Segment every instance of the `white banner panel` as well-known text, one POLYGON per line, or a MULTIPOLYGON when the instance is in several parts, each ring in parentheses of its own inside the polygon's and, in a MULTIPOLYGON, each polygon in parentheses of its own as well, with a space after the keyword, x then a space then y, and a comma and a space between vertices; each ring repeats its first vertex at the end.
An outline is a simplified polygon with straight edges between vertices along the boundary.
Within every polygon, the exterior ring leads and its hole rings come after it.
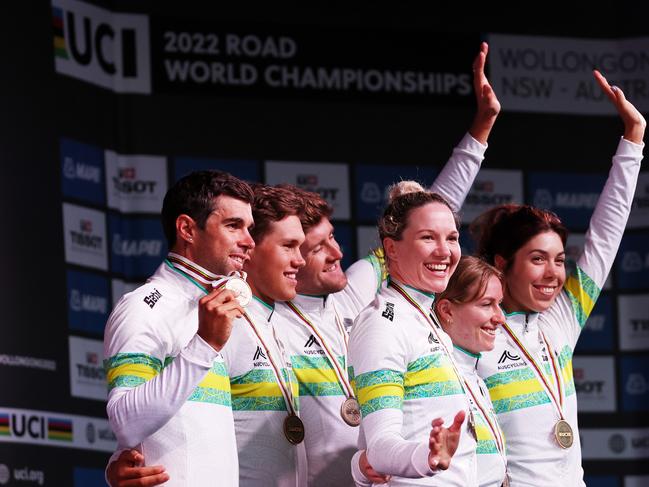
POLYGON ((108 269, 107 255, 105 214, 100 211, 67 203, 62 203, 65 254, 66 262, 104 270, 108 269))
POLYGON ((641 112, 649 111, 649 38, 640 38, 613 40, 602 40, 512 35, 489 34, 490 48, 488 63, 491 83, 505 111, 578 114, 616 115, 615 110, 596 83, 592 73, 594 67, 600 70, 612 84, 618 85, 641 112))
POLYGON ((103 342, 99 340, 93 340, 69 335, 70 380, 71 394, 74 397, 107 401, 107 388, 106 377, 103 365, 103 342))
POLYGON ((579 412, 614 412, 616 409, 616 392, 614 370, 614 357, 602 357, 574 356, 573 361, 573 368, 575 387, 577 392, 579 408, 579 412))
POLYGON ((146 212, 159 214, 162 208, 162 202, 167 189, 167 181, 166 158, 161 156, 133 155, 121 155, 111 151, 105 151, 106 177, 106 189, 108 206, 126 213, 135 212, 146 212))
POLYGON ((638 295, 622 295, 618 296, 618 315, 619 345, 621 350, 649 350, 649 294, 642 294, 638 295))
POLYGON ((522 171, 512 170, 483 169, 478 173, 472 186, 460 211, 462 223, 468 224, 477 216, 496 205, 512 203, 523 203, 523 194, 522 171))
POLYGON ((357 226, 357 255, 360 260, 369 254, 370 251, 380 246, 378 231, 376 226, 357 226))
POLYGON ((581 428, 580 432, 583 460, 640 459, 649 458, 649 428, 636 429, 626 428, 592 429, 585 429, 581 428))
POLYGON ((347 165, 340 163, 318 163, 300 162, 266 161, 265 166, 267 184, 272 185, 284 183, 292 184, 306 190, 320 194, 334 209, 332 219, 345 220, 350 219, 349 178, 347 165))

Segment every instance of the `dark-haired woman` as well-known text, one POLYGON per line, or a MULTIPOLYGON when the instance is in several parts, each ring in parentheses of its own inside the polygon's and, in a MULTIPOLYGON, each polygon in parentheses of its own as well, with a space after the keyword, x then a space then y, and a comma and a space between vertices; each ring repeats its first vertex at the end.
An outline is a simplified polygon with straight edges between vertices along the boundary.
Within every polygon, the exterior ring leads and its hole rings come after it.
POLYGON ((619 143, 608 178, 591 219, 583 253, 578 260, 575 272, 567 277, 565 267, 566 228, 553 213, 526 206, 507 205, 492 209, 476 221, 473 232, 478 238, 478 253, 485 259, 504 272, 505 280, 503 306, 508 320, 497 337, 494 351, 484 354, 478 365, 478 371, 485 381, 501 426, 506 436, 509 471, 512 486, 584 486, 577 420, 577 405, 572 368, 572 354, 581 331, 613 263, 628 217, 640 167, 646 121, 627 99, 619 88, 610 87, 602 75, 595 70, 595 76, 601 88, 615 106, 624 123, 624 135, 619 143))

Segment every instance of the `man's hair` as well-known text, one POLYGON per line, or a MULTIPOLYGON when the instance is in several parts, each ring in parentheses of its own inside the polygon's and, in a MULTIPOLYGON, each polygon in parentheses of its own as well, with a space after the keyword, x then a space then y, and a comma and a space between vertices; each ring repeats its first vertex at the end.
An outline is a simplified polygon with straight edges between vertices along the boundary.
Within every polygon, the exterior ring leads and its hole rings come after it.
POLYGON ((245 182, 225 172, 213 170, 192 172, 179 180, 168 190, 164 198, 161 215, 162 226, 170 249, 176 244, 176 220, 182 213, 190 216, 197 224, 199 228, 203 229, 210 214, 216 209, 214 200, 219 196, 227 196, 235 198, 252 205, 254 197, 251 187, 245 182))
POLYGON ((317 193, 309 191, 290 185, 279 185, 278 187, 284 188, 293 192, 303 200, 304 207, 300 219, 304 233, 306 233, 313 227, 319 224, 323 218, 330 218, 333 212, 333 208, 317 193))
POLYGON ((279 221, 288 216, 294 215, 300 218, 304 210, 304 202, 302 198, 296 194, 293 188, 285 185, 281 186, 272 186, 261 184, 255 184, 252 186, 254 194, 254 200, 252 206, 252 210, 254 225, 250 232, 255 242, 259 244, 269 230, 271 223, 279 221))

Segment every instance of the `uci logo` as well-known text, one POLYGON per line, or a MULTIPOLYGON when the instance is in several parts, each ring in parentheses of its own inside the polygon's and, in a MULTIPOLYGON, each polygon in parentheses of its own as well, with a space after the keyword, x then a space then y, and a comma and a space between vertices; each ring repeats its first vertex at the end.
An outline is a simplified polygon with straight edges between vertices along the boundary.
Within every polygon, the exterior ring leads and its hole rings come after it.
POLYGON ((150 93, 150 74, 148 17, 144 15, 136 15, 116 13, 74 0, 54 0, 52 8, 53 20, 55 65, 57 72, 77 78, 119 92, 150 93))

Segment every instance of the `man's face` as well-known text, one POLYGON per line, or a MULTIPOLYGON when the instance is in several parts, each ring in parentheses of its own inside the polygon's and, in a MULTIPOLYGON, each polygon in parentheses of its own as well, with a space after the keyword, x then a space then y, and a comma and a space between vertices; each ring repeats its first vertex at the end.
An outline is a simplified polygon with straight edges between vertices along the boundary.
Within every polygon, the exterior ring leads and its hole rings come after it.
POLYGON ((339 245, 334 237, 333 227, 328 218, 323 217, 319 223, 308 230, 305 236, 305 241, 299 248, 306 265, 300 269, 297 276, 297 293, 311 295, 325 295, 340 291, 347 285, 347 279, 341 267, 342 252, 339 245))
POLYGON ((299 269, 305 264, 299 249, 305 238, 298 216, 291 215, 269 225, 268 230, 258 242, 255 248, 251 253, 251 259, 246 264, 245 269, 249 277, 249 282, 254 294, 268 304, 278 301, 285 301, 293 299, 296 293, 297 275, 299 269))
POLYGON ((226 275, 233 271, 238 271, 242 269, 244 262, 248 260, 250 252, 254 247, 254 242, 249 232, 253 220, 250 203, 228 196, 222 195, 214 199, 214 209, 207 219, 204 230, 196 227, 192 244, 188 250, 188 258, 213 273, 219 275, 226 275))

